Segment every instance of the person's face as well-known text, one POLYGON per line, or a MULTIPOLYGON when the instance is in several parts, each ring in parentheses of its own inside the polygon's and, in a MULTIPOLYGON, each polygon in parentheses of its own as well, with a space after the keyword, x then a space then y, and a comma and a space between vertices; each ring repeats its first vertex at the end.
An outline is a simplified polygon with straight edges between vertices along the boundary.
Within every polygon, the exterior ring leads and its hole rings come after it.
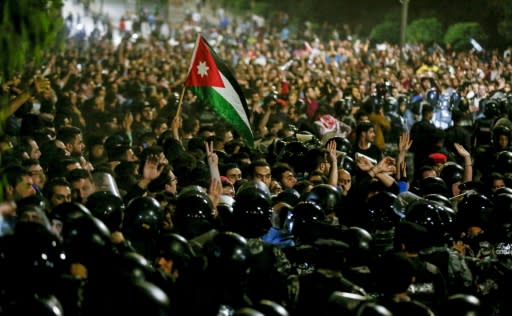
POLYGON ((67 202, 71 202, 72 198, 71 188, 69 186, 65 185, 58 185, 53 187, 53 193, 50 198, 50 202, 52 207, 55 207, 63 203, 67 202))
POLYGON ((364 134, 367 141, 369 142, 373 142, 375 139, 375 134, 376 136, 374 128, 371 128, 367 131, 362 133, 364 134))
POLYGON ((174 174, 171 170, 169 173, 170 180, 165 187, 165 191, 169 193, 176 194, 177 192, 177 187, 178 179, 174 174))
POLYGON ((156 263, 159 270, 167 274, 172 275, 173 273, 173 263, 174 263, 172 259, 167 259, 162 257, 158 257, 156 263))
POLYGON ((227 170, 226 175, 226 176, 230 181, 233 184, 242 179, 242 173, 240 169, 238 168, 234 168, 227 170))
POLYGON ((22 178, 20 182, 18 182, 15 188, 15 200, 17 200, 35 195, 35 190, 33 187, 33 182, 32 177, 27 175, 28 176, 22 176, 22 178))
POLYGON ((168 127, 169 126, 165 123, 164 123, 159 126, 159 127, 154 130, 156 136, 158 137, 166 131, 167 131, 168 127))
POLYGON ((43 169, 40 164, 36 164, 36 165, 29 166, 29 168, 28 168, 32 175, 32 179, 34 184, 39 188, 43 188, 44 185, 46 181, 46 177, 44 172, 43 169))
POLYGON ((143 110, 142 114, 145 121, 152 121, 154 118, 154 113, 152 108, 150 107, 145 107, 143 110))
POLYGON ((235 190, 232 184, 225 184, 224 186, 223 184, 222 194, 225 195, 233 197, 235 196, 235 190))
POLYGON ((297 180, 293 172, 289 171, 286 171, 282 174, 281 179, 281 184, 284 190, 285 189, 289 189, 294 187, 297 182, 297 180))
POLYGON ((81 134, 77 134, 72 142, 66 146, 71 154, 82 154, 83 150, 85 147, 84 142, 83 144, 82 136, 81 134))
POLYGON ((224 143, 230 142, 234 138, 232 133, 231 131, 227 131, 224 135, 224 143))
POLYGON ((505 135, 499 135, 498 142, 499 147, 503 149, 505 149, 509 144, 509 138, 505 135))
POLYGON ((36 141, 32 140, 30 141, 31 151, 29 154, 30 158, 33 159, 39 159, 41 156, 41 152, 36 141))
POLYGON ((338 187, 339 185, 342 189, 342 194, 346 196, 351 187, 352 178, 349 172, 345 170, 340 170, 338 173, 338 187))
POLYGON ((494 178, 493 183, 491 188, 492 192, 496 192, 498 189, 506 186, 505 183, 506 182, 502 179, 495 179, 494 178))
POLYGON ((73 196, 73 200, 80 203, 85 204, 87 201, 88 196, 95 192, 95 187, 94 183, 91 182, 90 179, 79 179, 79 180, 72 182, 73 196))
POLYGON ((422 178, 423 179, 424 179, 428 177, 436 177, 437 175, 436 171, 432 169, 433 170, 427 170, 423 171, 422 176, 421 174, 422 178))
POLYGON ((263 182, 269 187, 270 187, 271 179, 271 170, 269 166, 256 166, 254 170, 254 178, 263 182))

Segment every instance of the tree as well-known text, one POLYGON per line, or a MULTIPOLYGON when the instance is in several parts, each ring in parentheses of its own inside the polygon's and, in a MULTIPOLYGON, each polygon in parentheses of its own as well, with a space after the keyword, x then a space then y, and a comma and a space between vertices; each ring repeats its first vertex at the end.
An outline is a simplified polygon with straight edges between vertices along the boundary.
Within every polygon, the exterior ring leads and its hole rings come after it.
POLYGON ((435 18, 425 18, 423 19, 418 19, 410 23, 407 29, 407 42, 414 43, 422 43, 426 44, 439 43, 443 40, 443 32, 441 23, 435 18))
POLYGON ((0 1, 0 38, 0 50, 2 53, 0 57, 0 83, 2 83, 16 73, 20 72, 27 64, 30 61, 40 62, 43 51, 55 44, 58 33, 62 30, 63 22, 61 10, 62 6, 62 0, 16 0, 14 1, 0 1))
POLYGON ((498 25, 498 30, 499 34, 505 38, 508 42, 512 41, 512 1, 505 1, 504 5, 503 6, 503 13, 505 17, 503 21, 501 21, 498 25))
POLYGON ((444 37, 445 44, 449 44, 456 50, 467 50, 473 48, 469 40, 474 39, 484 46, 487 41, 487 36, 479 24, 475 22, 467 22, 465 23, 457 23, 450 26, 444 37))
POLYGON ((398 44, 400 40, 399 36, 400 32, 400 27, 399 23, 390 21, 386 21, 378 25, 373 28, 370 34, 370 39, 377 42, 386 42, 396 44, 398 44))

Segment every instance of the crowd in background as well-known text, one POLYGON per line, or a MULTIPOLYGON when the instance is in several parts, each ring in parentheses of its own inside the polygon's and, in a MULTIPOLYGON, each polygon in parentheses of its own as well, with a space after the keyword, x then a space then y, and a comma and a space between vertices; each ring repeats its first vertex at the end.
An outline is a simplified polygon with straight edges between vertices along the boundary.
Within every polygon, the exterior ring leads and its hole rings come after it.
MULTIPOLYGON (((137 36, 139 28, 127 30, 121 21, 103 21, 105 32, 70 37, 63 52, 48 52, 41 67, 30 66, 2 85, 6 118, 0 138, 1 168, 5 179, 0 207, 0 278, 0 310, 14 315, 51 306, 62 306, 65 315, 100 315, 143 312, 148 315, 306 315, 318 314, 377 315, 453 315, 475 309, 483 315, 507 315, 511 308, 506 299, 510 291, 512 168, 510 97, 512 78, 511 51, 452 51, 450 47, 414 45, 402 49, 394 45, 374 43, 351 34, 350 28, 313 30, 307 23, 300 34, 291 33, 285 13, 266 21, 248 16, 229 20, 222 10, 215 26, 193 14, 178 27, 162 34, 162 24, 141 15, 139 24, 150 23, 150 36, 137 36), (255 146, 249 145, 204 102, 183 87, 198 30, 232 70, 245 95, 255 146), (122 34, 121 43, 113 45, 112 31, 122 34)), ((70 33, 76 21, 71 18, 66 20, 70 33)))

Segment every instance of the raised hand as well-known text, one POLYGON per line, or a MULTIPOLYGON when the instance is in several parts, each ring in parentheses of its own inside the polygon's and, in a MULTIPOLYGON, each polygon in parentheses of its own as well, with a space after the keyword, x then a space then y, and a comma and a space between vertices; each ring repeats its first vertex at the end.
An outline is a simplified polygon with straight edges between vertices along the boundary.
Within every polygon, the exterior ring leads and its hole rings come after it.
POLYGON ((400 153, 404 153, 408 152, 411 146, 413 141, 411 140, 410 139, 410 134, 408 133, 402 133, 399 138, 399 151, 400 153))
POLYGON ((470 157, 470 153, 461 145, 457 143, 454 143, 454 147, 459 155, 465 159, 470 157))
POLYGON ((162 172, 163 168, 163 165, 159 165, 159 157, 155 155, 150 155, 146 160, 143 170, 143 178, 147 180, 153 180, 157 178, 162 172))
POLYGON ((368 159, 362 156, 360 156, 356 158, 356 163, 357 165, 361 170, 366 172, 371 170, 374 166, 368 159))
POLYGON ((331 140, 327 145, 328 156, 331 164, 332 165, 337 163, 337 155, 336 151, 337 145, 335 140, 331 140))
POLYGON ((207 143, 209 142, 205 142, 205 146, 207 157, 208 163, 210 166, 214 166, 218 165, 218 157, 216 153, 214 152, 213 147, 213 142, 207 143))

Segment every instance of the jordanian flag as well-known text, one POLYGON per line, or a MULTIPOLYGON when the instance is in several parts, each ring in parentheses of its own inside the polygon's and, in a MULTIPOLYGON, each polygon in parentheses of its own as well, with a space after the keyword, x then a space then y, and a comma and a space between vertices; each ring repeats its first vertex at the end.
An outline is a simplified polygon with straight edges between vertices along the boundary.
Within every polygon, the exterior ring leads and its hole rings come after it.
POLYGON ((195 95, 204 102, 211 105, 215 111, 228 121, 233 127, 247 142, 252 148, 253 144, 253 135, 248 118, 248 110, 246 102, 240 87, 236 80, 224 63, 218 57, 211 47, 201 35, 198 36, 196 44, 185 85, 190 88, 195 95))

